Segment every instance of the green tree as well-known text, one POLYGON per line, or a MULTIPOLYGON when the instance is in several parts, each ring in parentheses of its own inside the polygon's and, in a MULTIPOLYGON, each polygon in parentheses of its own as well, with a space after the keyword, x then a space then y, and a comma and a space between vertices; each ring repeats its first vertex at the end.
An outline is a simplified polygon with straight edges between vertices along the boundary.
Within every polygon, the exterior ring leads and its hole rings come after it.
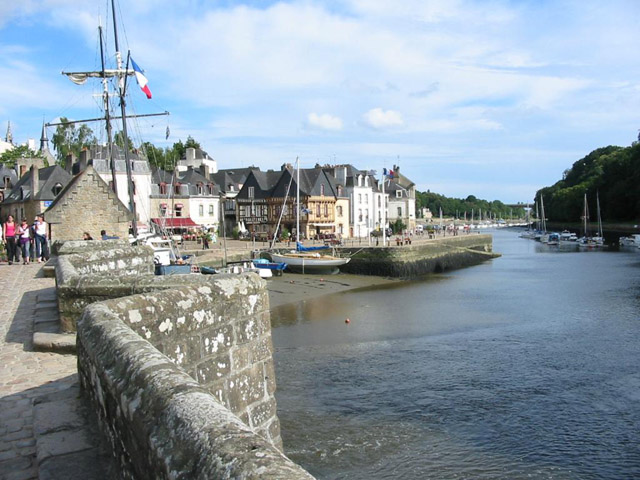
POLYGON ((26 145, 21 145, 6 151, 0 155, 0 162, 11 168, 15 166, 18 159, 23 158, 42 158, 40 154, 32 150, 26 145))
POLYGON ((57 126, 56 131, 52 138, 52 143, 56 152, 57 163, 64 164, 68 155, 72 154, 78 157, 82 149, 96 143, 96 139, 91 129, 86 124, 82 124, 77 129, 74 124, 68 122, 67 118, 61 117, 61 125, 57 126))
MULTIPOLYGON (((114 136, 114 143, 120 147, 122 149, 124 149, 124 135, 123 131, 117 131, 114 136)), ((127 137, 128 145, 128 151, 133 152, 135 148, 133 142, 130 137, 127 137)))

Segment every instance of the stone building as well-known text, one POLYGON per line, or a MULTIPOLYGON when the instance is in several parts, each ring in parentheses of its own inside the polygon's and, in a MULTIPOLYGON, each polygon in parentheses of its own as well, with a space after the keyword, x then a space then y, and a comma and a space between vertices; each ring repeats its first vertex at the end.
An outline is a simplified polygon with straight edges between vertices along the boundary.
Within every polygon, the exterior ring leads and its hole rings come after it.
POLYGON ((357 169, 352 164, 324 167, 326 171, 334 177, 337 185, 338 198, 347 198, 349 207, 347 223, 341 222, 348 226, 349 230, 346 236, 360 238, 367 238, 373 230, 379 229, 382 221, 383 204, 382 195, 378 187, 378 183, 375 177, 371 172, 357 169))
POLYGON ((45 221, 49 223, 52 240, 81 240, 84 232, 89 232, 94 239, 99 240, 101 230, 105 230, 108 235, 127 239, 132 219, 132 214, 129 210, 119 199, 110 187, 101 177, 92 166, 88 165, 70 181, 66 187, 59 194, 44 213, 45 221))
MULTIPOLYGON (((124 151, 115 144, 111 146, 113 152, 105 145, 94 145, 87 149, 82 151, 79 159, 73 166, 73 174, 78 174, 91 165, 98 174, 109 186, 113 185, 113 173, 111 169, 112 156, 115 166, 115 177, 118 199, 129 208, 129 184, 124 151)), ((151 172, 148 160, 141 152, 129 152, 128 156, 131 167, 131 178, 133 183, 134 199, 139 230, 149 225, 151 220, 151 207, 150 203, 151 193, 151 172)))
POLYGON ((415 183, 400 173, 400 167, 394 165, 393 172, 393 178, 385 180, 385 191, 388 195, 389 202, 388 209, 388 221, 390 224, 399 219, 404 223, 407 229, 411 230, 415 228, 416 224, 416 190, 415 183))
POLYGON ((55 165, 44 168, 37 168, 33 166, 16 183, 0 205, 0 217, 4 219, 10 214, 18 221, 24 217, 31 224, 36 215, 45 211, 55 200, 72 179, 71 175, 59 166, 55 165))
POLYGON ((214 182, 201 174, 201 170, 188 166, 187 170, 170 173, 160 169, 153 169, 151 192, 151 216, 154 223, 164 228, 195 228, 199 226, 214 228, 218 226, 220 217, 220 191, 214 182))

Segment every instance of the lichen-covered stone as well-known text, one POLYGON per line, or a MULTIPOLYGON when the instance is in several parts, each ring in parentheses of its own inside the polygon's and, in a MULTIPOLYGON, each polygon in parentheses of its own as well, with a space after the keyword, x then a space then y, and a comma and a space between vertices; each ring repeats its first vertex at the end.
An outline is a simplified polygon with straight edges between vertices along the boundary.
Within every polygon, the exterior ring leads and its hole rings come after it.
POLYGON ((177 286, 174 279, 155 281, 148 277, 109 276, 99 272, 71 278, 75 291, 64 291, 70 309, 85 308, 78 326, 78 358, 80 382, 89 391, 121 466, 124 478, 278 478, 286 479, 312 478, 280 453, 282 443, 275 399, 275 372, 273 362, 268 299, 265 282, 254 274, 209 277, 204 276, 177 286), (143 289, 147 292, 90 303, 99 298, 98 290, 110 284, 114 283, 119 294, 143 289), (92 293, 86 297, 73 295, 92 293))

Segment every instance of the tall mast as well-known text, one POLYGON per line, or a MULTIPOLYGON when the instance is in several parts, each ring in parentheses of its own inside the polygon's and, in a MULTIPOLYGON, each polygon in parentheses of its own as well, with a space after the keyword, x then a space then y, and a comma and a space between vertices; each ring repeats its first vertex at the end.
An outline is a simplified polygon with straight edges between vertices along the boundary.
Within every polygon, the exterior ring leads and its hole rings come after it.
POLYGON ((104 43, 102 27, 100 24, 99 29, 102 74, 103 92, 103 99, 105 115, 106 129, 108 142, 107 143, 107 157, 109 160, 112 177, 112 189, 117 194, 116 163, 113 153, 112 142, 112 132, 110 120, 109 97, 108 84, 107 77, 105 73, 104 43))
MULTIPOLYGON (((126 105, 125 98, 130 52, 127 54, 127 63, 125 72, 121 75, 118 83, 119 87, 119 94, 122 122, 123 146, 125 161, 127 177, 129 200, 129 205, 133 216, 132 227, 133 238, 137 238, 137 216, 134 198, 134 192, 131 166, 129 156, 129 150, 126 117, 126 105)), ((115 0, 111 0, 113 23, 115 48, 116 52, 117 68, 119 72, 122 68, 122 57, 119 49, 117 27, 115 7, 115 0)))
POLYGON ((296 182, 297 184, 296 207, 296 230, 297 242, 299 242, 301 237, 300 236, 300 185, 299 181, 300 177, 300 173, 299 156, 296 159, 297 174, 297 178, 296 182))

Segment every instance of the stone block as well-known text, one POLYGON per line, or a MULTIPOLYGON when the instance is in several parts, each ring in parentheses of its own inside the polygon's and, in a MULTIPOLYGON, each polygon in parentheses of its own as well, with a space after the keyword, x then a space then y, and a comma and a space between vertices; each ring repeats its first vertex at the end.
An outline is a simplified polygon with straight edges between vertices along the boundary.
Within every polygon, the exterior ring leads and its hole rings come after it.
POLYGON ((94 445, 85 430, 68 430, 49 433, 39 436, 37 442, 37 460, 39 464, 52 457, 57 456, 80 452, 94 448, 94 445))
POLYGON ((218 355, 208 357, 196 365, 196 380, 203 385, 216 381, 228 376, 231 371, 231 361, 229 353, 225 352, 218 355))

